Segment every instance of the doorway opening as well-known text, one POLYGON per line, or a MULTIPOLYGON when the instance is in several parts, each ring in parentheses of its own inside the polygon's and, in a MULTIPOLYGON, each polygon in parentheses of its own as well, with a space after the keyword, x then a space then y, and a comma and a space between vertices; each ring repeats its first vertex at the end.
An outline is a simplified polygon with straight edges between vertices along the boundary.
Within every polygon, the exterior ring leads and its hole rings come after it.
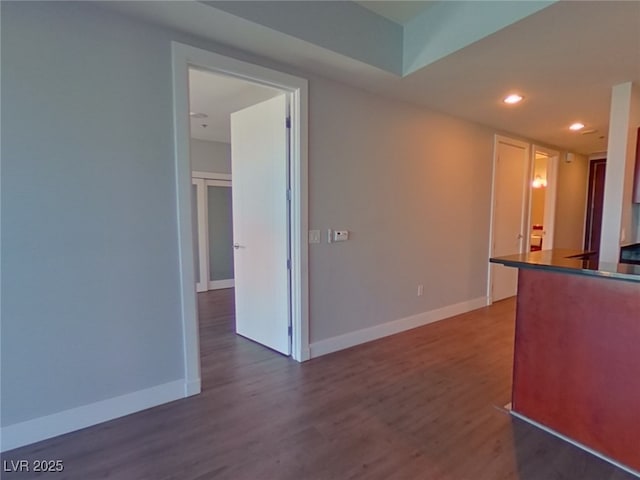
MULTIPOLYGON (((177 195, 178 210, 182 304, 182 315, 185 361, 185 395, 200 393, 200 366, 198 325, 195 283, 196 273, 200 273, 196 267, 196 249, 194 229, 194 209, 192 205, 193 192, 190 159, 190 119, 201 112, 191 112, 189 101, 189 69, 209 73, 246 83, 250 82, 268 89, 280 91, 290 115, 289 128, 286 132, 286 144, 289 150, 289 158, 279 158, 277 162, 285 173, 288 186, 281 191, 282 198, 289 199, 289 207, 282 203, 285 212, 286 224, 285 250, 288 257, 284 264, 289 284, 285 290, 286 299, 278 299, 286 304, 291 317, 291 355, 295 360, 303 361, 309 358, 308 335, 308 275, 307 228, 307 81, 287 74, 174 42, 172 46, 174 93, 177 195)), ((250 168, 245 168, 244 174, 232 179, 233 203, 242 206, 244 200, 236 198, 236 191, 241 191, 247 177, 252 182, 257 181, 250 168)), ((239 278, 236 258, 234 264, 234 283, 237 290, 239 278)), ((245 251, 234 233, 235 252, 245 251)), ((236 122, 239 130, 247 126, 249 120, 241 119, 236 122)), ((262 238, 251 238, 256 246, 263 245, 262 238)), ((234 174, 243 170, 234 164, 234 174)), ((264 221, 265 226, 271 225, 270 221, 264 221)), ((246 244, 246 253, 251 249, 246 244)), ((237 223, 234 217, 234 230, 237 223)), ((197 265, 202 265, 202 258, 197 265)), ((258 114, 249 116, 255 118, 258 114)))
POLYGON ((553 248, 557 189, 557 175, 559 152, 534 145, 532 152, 530 180, 528 185, 529 193, 528 233, 526 237, 526 251, 548 250, 553 248))
POLYGON ((604 191, 606 171, 606 158, 593 160, 589 163, 589 169, 587 203, 585 225, 585 230, 584 251, 591 252, 599 253, 602 228, 602 220, 604 197, 604 191))
POLYGON ((233 113, 285 93, 280 90, 260 85, 240 79, 189 67, 190 156, 192 173, 192 210, 197 293, 215 289, 234 288, 233 211, 231 124, 230 119, 233 113))
MULTIPOLYGON (((231 191, 232 185, 231 174, 198 170, 192 170, 192 217, 194 242, 196 290, 198 293, 214 290, 234 287, 233 242, 233 224, 231 191)), ((200 145, 201 149, 215 150, 215 144, 211 142, 201 141, 200 145)), ((194 161, 192 147, 192 169, 194 161)), ((210 160, 208 154, 204 160, 210 160)))

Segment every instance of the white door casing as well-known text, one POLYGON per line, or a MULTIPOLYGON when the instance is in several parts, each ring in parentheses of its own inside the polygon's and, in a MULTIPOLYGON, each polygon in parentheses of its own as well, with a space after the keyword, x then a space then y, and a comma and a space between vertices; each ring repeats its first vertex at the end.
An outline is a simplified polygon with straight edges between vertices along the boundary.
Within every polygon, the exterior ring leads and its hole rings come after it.
POLYGON ((198 394, 201 390, 200 358, 196 294, 194 287, 194 250, 191 204, 191 188, 189 94, 188 69, 192 67, 235 77, 276 88, 288 93, 291 101, 291 130, 290 134, 291 150, 291 222, 292 284, 291 293, 293 342, 292 357, 300 362, 310 358, 309 343, 308 218, 308 81, 302 78, 181 43, 171 42, 172 56, 176 186, 180 282, 181 317, 184 360, 184 396, 198 394))
POLYGON ((207 283, 208 290, 230 288, 234 287, 234 277, 232 269, 233 260, 232 239, 232 221, 231 204, 232 182, 228 180, 206 180, 207 214, 207 245, 209 252, 209 259, 207 283))
MULTIPOLYGON (((545 194, 544 217, 543 226, 544 224, 543 237, 543 250, 553 249, 555 226, 555 220, 558 177, 559 157, 560 155, 558 151, 552 150, 542 147, 534 146, 532 151, 531 169, 533 173, 533 165, 535 161, 535 155, 537 151, 542 152, 548 156, 547 163, 547 171, 546 176, 547 184, 545 194)), ((531 232, 531 224, 529 223, 528 231, 531 232)), ((534 179, 532 172, 531 181, 534 179)))
POLYGON ((290 320, 289 289, 288 180, 288 167, 287 98, 284 94, 231 114, 231 141, 233 186, 233 220, 236 320, 237 333, 286 355, 290 354, 291 348, 289 332, 290 320))
MULTIPOLYGON (((211 212, 209 208, 211 187, 218 188, 232 188, 231 174, 193 171, 192 183, 196 189, 196 200, 193 208, 196 213, 195 218, 194 233, 197 241, 195 245, 197 261, 196 290, 197 292, 234 287, 234 280, 232 275, 222 278, 213 278, 212 267, 218 264, 214 254, 214 250, 220 253, 215 243, 220 240, 210 236, 211 227, 210 222, 211 212)), ((231 240, 228 248, 231 249, 231 240)))
POLYGON ((550 157, 548 162, 547 192, 545 198, 544 233, 545 249, 553 249, 554 247, 555 224, 556 210, 557 186, 557 174, 559 158, 559 154, 550 157))
POLYGON ((197 254, 197 261, 196 292, 203 292, 208 290, 208 269, 209 261, 208 256, 209 252, 208 246, 206 200, 206 187, 204 179, 193 177, 192 184, 196 189, 196 198, 195 203, 192 207, 196 213, 194 233, 196 236, 196 241, 194 245, 195 254, 197 254))

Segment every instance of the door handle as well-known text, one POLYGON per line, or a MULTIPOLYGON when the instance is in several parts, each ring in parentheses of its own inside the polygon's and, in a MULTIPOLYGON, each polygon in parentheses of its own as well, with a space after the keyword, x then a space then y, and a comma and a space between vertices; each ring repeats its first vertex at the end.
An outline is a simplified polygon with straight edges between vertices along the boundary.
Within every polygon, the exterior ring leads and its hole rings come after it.
POLYGON ((237 243, 236 242, 233 246, 235 250, 236 249, 237 250, 241 248, 243 248, 245 247, 237 243))
POLYGON ((522 234, 518 234, 517 237, 518 241, 519 240, 523 238, 523 235, 522 234))

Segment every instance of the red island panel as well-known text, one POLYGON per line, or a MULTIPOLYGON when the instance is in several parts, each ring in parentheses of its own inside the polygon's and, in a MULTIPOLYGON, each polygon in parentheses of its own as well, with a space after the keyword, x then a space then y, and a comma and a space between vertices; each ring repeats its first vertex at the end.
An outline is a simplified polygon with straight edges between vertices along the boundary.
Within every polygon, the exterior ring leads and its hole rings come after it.
POLYGON ((519 271, 512 408, 516 412, 640 472, 640 283, 540 270, 520 268, 519 271))

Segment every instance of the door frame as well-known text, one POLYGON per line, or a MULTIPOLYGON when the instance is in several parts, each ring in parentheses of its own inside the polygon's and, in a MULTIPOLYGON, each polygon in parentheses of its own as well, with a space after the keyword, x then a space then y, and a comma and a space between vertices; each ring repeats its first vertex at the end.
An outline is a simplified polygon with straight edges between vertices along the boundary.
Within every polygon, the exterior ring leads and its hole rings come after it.
POLYGON ((207 187, 212 186, 216 186, 228 188, 232 188, 231 174, 194 171, 192 173, 192 185, 196 186, 197 206, 197 221, 199 270, 200 274, 196 284, 196 292, 202 292, 216 289, 233 288, 235 284, 234 278, 219 280, 210 280, 210 264, 209 251, 210 243, 209 239, 208 192, 207 187))
MULTIPOLYGON (((498 146, 500 142, 514 145, 525 149, 525 161, 528 162, 525 166, 525 171, 527 174, 523 176, 523 192, 520 231, 522 236, 528 221, 525 215, 528 210, 528 195, 527 180, 529 176, 531 159, 530 161, 531 143, 497 134, 495 133, 494 140, 492 171, 491 202, 490 217, 490 224, 488 252, 488 259, 493 256, 494 246, 494 232, 496 189, 496 168, 498 153, 498 146)), ((487 289, 486 291, 487 305, 493 304, 493 273, 492 264, 487 261, 487 289)), ((522 251, 527 242, 521 237, 520 250, 522 251)))
POLYGON ((298 361, 309 360, 308 249, 307 241, 308 231, 308 83, 305 79, 177 42, 171 42, 172 60, 176 182, 178 229, 181 306, 184 352, 185 395, 194 395, 201 391, 200 378, 199 338, 196 295, 194 283, 194 263, 191 196, 190 136, 188 68, 193 67, 279 89, 288 95, 291 107, 290 159, 291 197, 291 275, 292 357, 298 361))
POLYGON ((535 159, 536 152, 539 151, 547 155, 547 184, 545 196, 545 214, 544 218, 551 218, 551 223, 544 222, 545 233, 543 237, 543 249, 549 249, 553 248, 554 241, 558 175, 559 162, 560 152, 532 143, 530 151, 531 158, 530 162, 528 192, 528 204, 527 227, 525 238, 525 252, 530 251, 531 233, 532 226, 531 222, 532 198, 532 187, 531 183, 534 179, 535 159))
MULTIPOLYGON (((205 233, 206 241, 205 245, 207 249, 210 247, 209 226, 208 196, 209 194, 208 187, 214 186, 232 189, 232 181, 223 179, 204 179, 204 187, 206 202, 203 208, 207 216, 206 221, 207 229, 205 233)), ((206 269, 209 275, 206 285, 208 290, 231 288, 235 287, 235 283, 234 278, 218 280, 211 280, 210 277, 211 273, 209 264, 206 269)), ((208 260, 211 261, 208 254, 207 256, 208 260)))
MULTIPOLYGON (((606 177, 606 171, 607 157, 601 157, 589 160, 589 171, 587 177, 587 201, 585 207, 585 222, 583 240, 583 246, 585 251, 593 251, 593 242, 592 233, 594 218, 594 209, 597 168, 604 168, 606 177)), ((599 253, 600 236, 598 239, 598 251, 599 253)))
POLYGON ((202 246, 208 246, 206 227, 207 223, 206 200, 206 189, 205 180, 194 176, 192 179, 192 187, 196 186, 197 223, 198 251, 198 267, 199 275, 196 281, 196 293, 208 291, 208 278, 207 278, 209 259, 208 260, 209 249, 202 246))

